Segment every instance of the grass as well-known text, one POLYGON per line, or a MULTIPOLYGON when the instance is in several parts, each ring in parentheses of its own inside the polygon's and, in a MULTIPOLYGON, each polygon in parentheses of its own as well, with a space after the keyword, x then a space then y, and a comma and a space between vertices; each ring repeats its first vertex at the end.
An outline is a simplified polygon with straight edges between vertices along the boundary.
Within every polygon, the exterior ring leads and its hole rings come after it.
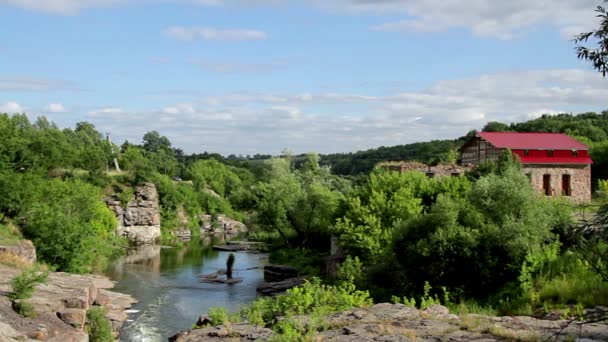
POLYGON ((105 310, 100 307, 91 307, 87 313, 87 324, 85 329, 89 335, 89 341, 94 342, 113 342, 114 340, 110 323, 105 317, 105 310))
POLYGON ((20 269, 24 269, 32 265, 31 264, 31 263, 20 257, 14 254, 5 252, 0 252, 0 264, 20 269))
POLYGON ((464 301, 458 304, 453 303, 449 303, 446 305, 451 313, 453 313, 457 315, 476 314, 487 316, 496 316, 498 311, 491 306, 484 306, 477 303, 473 301, 464 301))
POLYGON ((559 304, 567 305, 568 304, 580 304, 586 307, 598 305, 608 306, 608 286, 599 275, 592 273, 589 271, 584 274, 575 276, 569 275, 564 275, 547 280, 543 280, 540 289, 538 293, 540 301, 544 303, 559 304))
POLYGON ((10 224, 0 224, 0 245, 8 246, 12 246, 19 245, 23 238, 18 230, 13 224, 9 223, 10 224))

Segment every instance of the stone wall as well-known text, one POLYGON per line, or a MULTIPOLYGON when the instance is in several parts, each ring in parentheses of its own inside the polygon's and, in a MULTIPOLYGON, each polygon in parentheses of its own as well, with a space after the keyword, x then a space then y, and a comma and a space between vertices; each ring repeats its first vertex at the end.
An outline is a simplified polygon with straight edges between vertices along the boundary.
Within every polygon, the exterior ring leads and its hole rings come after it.
POLYGON ((544 194, 543 181, 544 175, 550 175, 551 196, 562 196, 562 175, 570 175, 570 180, 571 196, 564 196, 578 203, 586 203, 591 201, 591 167, 588 165, 524 165, 522 171, 529 176, 534 189, 540 193, 544 194))
POLYGON ((153 183, 144 183, 143 185, 136 187, 133 198, 127 204, 125 208, 118 199, 113 197, 106 199, 106 203, 115 214, 118 221, 117 234, 124 236, 130 241, 137 244, 143 244, 154 243, 159 239, 161 234, 160 225, 160 214, 157 189, 153 183))
POLYGON ((417 162, 392 162, 382 163, 377 166, 393 171, 403 172, 416 171, 424 173, 430 177, 460 176, 471 169, 472 165, 460 166, 462 165, 442 164, 431 166, 417 162))

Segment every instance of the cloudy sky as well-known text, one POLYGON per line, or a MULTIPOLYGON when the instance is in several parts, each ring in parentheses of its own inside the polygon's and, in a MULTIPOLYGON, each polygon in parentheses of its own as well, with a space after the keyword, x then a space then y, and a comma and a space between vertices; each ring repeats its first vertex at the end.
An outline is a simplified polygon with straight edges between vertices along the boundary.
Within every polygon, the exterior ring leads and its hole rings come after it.
POLYGON ((284 147, 299 152, 345 152, 433 139, 455 138, 492 120, 511 122, 535 117, 545 113, 607 110, 608 81, 576 58, 571 39, 575 34, 595 26, 594 9, 600 0, 520 0, 500 1, 478 0, 35 0, 0 0, 0 112, 26 112, 31 116, 45 115, 63 127, 72 127, 79 121, 91 121, 101 132, 111 132, 114 142, 139 142, 146 131, 157 130, 187 152, 211 151, 226 154, 279 153, 284 147))

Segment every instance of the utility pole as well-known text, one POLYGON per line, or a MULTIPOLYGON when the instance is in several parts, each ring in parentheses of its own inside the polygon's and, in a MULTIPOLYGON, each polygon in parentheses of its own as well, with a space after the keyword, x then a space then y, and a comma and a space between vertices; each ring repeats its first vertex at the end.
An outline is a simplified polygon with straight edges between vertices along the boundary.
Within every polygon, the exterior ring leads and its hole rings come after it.
POLYGON ((107 141, 110 145, 113 156, 113 160, 116 171, 120 173, 121 172, 116 156, 116 151, 114 150, 114 146, 111 141, 109 132, 106 132, 106 137, 107 141))

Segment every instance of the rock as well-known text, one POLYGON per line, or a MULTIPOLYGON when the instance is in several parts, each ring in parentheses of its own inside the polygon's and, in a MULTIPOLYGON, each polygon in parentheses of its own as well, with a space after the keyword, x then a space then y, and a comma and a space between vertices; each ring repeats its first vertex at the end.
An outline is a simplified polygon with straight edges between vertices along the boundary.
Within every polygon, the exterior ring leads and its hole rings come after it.
POLYGON ((305 279, 301 277, 297 278, 292 278, 277 282, 266 282, 259 285, 256 290, 262 294, 267 295, 276 295, 285 292, 286 290, 303 284, 305 279))
POLYGON ((24 240, 19 243, 20 244, 7 246, 0 245, 0 254, 4 253, 11 254, 18 257, 24 261, 25 263, 30 265, 36 262, 37 257, 36 256, 36 250, 32 242, 28 240, 24 240))
POLYGON ((225 326, 210 327, 179 333, 170 338, 169 341, 174 342, 195 342, 202 341, 209 342, 230 340, 231 341, 265 341, 272 337, 274 333, 269 329, 246 324, 233 324, 225 326))
POLYGON ((234 236, 248 231, 246 225, 239 221, 234 220, 222 214, 217 216, 217 222, 213 223, 212 220, 212 215, 204 214, 199 217, 202 222, 201 231, 201 236, 212 234, 225 234, 230 236, 234 236))
POLYGON ((115 198, 106 198, 105 201, 109 208, 113 211, 117 218, 119 224, 117 228, 117 234, 124 236, 130 241, 136 244, 148 244, 156 242, 160 237, 160 213, 158 199, 158 194, 154 183, 145 183, 136 188, 132 199, 127 204, 123 209, 122 203, 115 198))
POLYGON ((275 282, 297 277, 298 275, 298 270, 294 267, 283 265, 265 265, 264 268, 264 280, 267 282, 275 282))
POLYGON ((449 309, 444 306, 435 304, 421 311, 426 314, 435 316, 442 315, 448 315, 449 313, 449 309))
POLYGON ((135 301, 132 297, 107 290, 115 285, 107 277, 91 275, 78 275, 55 272, 50 272, 46 283, 37 285, 31 298, 22 300, 33 306, 36 316, 31 318, 22 317, 12 309, 12 303, 6 296, 10 290, 10 279, 19 274, 21 270, 0 264, 0 322, 5 323, 18 333, 3 333, 3 326, 0 325, 0 341, 27 340, 24 336, 33 340, 42 340, 62 342, 67 341, 88 342, 88 336, 83 330, 86 320, 86 313, 93 304, 102 304, 107 310, 106 318, 109 319, 116 332, 128 316, 123 311, 132 305, 135 301))
POLYGON ((211 323, 211 319, 206 315, 200 315, 196 323, 197 326, 201 327, 212 324, 211 323))
POLYGON ((82 309, 67 309, 57 312, 57 316, 63 321, 68 324, 72 325, 73 327, 83 329, 86 321, 86 310, 82 309))
MULTIPOLYGON (((357 308, 322 317, 323 327, 311 340, 318 341, 446 341, 458 342, 473 341, 479 342, 553 340, 558 341, 572 340, 593 342, 594 341, 608 341, 608 324, 582 324, 575 323, 568 325, 569 321, 563 320, 557 322, 536 319, 532 317, 491 317, 479 315, 464 315, 460 317, 448 313, 447 308, 437 305, 421 311, 401 304, 380 303, 366 308, 357 308), (443 319, 449 315, 456 319, 443 319)), ((202 341, 246 341, 271 339, 274 333, 270 330, 246 324, 234 324, 193 330, 180 333, 169 339, 173 341, 185 342, 202 341)), ((290 317, 301 325, 311 328, 310 324, 318 323, 320 319, 307 316, 290 317)), ((199 320, 207 321, 207 317, 203 316, 199 320)))

